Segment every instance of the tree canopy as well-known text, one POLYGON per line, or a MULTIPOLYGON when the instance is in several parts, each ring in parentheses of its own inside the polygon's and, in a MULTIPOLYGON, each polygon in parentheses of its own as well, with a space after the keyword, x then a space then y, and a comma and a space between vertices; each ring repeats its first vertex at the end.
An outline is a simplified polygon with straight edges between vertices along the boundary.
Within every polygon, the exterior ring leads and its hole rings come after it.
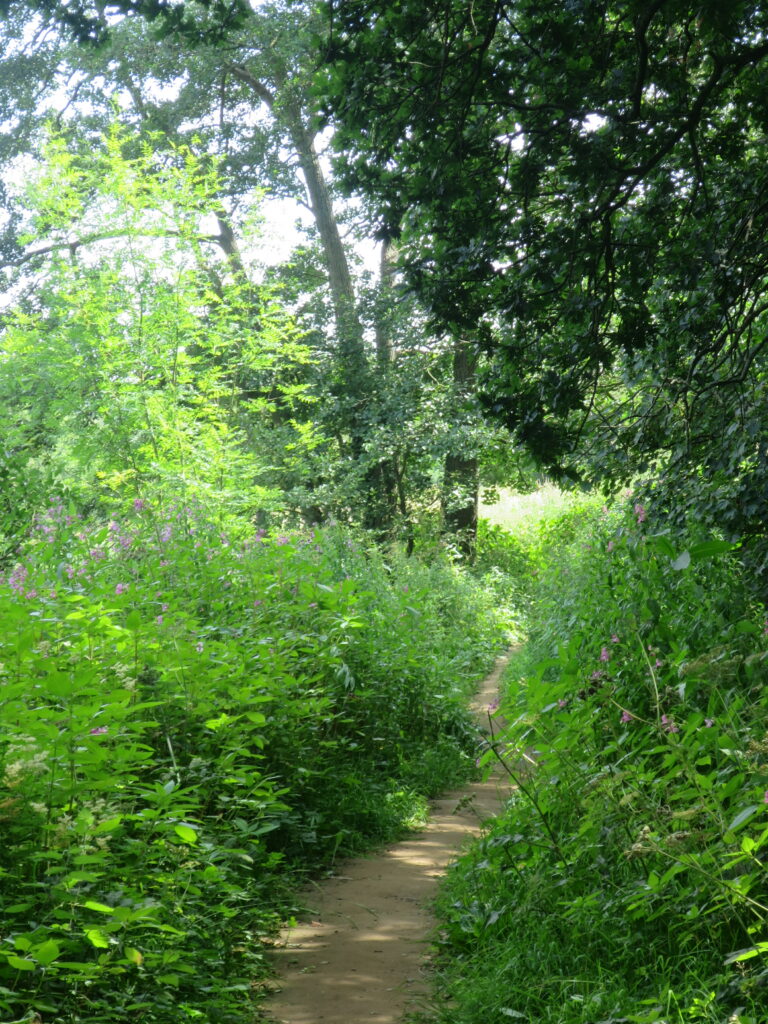
POLYGON ((766 415, 765 388, 768 173, 766 166, 768 11, 762 3, 592 0, 571 3, 507 0, 404 2, 343 0, 329 5, 325 103, 340 125, 335 136, 346 182, 375 198, 380 232, 401 235, 407 276, 438 322, 473 333, 493 356, 485 404, 552 469, 621 482, 656 459, 692 474, 738 476, 764 458, 760 437, 766 415))

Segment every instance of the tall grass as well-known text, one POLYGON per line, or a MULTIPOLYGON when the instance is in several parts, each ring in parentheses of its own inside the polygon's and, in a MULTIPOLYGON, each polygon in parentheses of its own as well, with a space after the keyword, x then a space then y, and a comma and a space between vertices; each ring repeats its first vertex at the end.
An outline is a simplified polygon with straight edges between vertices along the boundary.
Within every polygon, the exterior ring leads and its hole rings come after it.
POLYGON ((542 523, 528 549, 538 571, 530 609, 528 645, 512 663, 501 713, 511 724, 498 751, 510 771, 510 800, 506 813, 453 869, 441 894, 437 957, 445 1002, 432 1019, 451 1024, 476 1024, 516 1020, 540 1024, 690 1024, 763 1024, 768 1000, 768 696, 765 686, 768 659, 765 610, 753 600, 731 545, 704 535, 673 536, 638 502, 607 509, 573 509, 542 523))
POLYGON ((361 539, 337 529, 297 534, 227 533, 197 504, 158 507, 139 499, 108 522, 88 521, 56 500, 42 511, 0 585, 0 901, 0 1020, 39 1016, 56 1024, 196 1021, 239 1022, 252 1012, 257 980, 265 975, 264 945, 287 906, 298 873, 319 871, 340 856, 396 836, 424 811, 426 797, 475 771, 474 739, 463 700, 502 642, 502 626, 489 598, 472 578, 444 560, 428 565, 369 549, 361 539))

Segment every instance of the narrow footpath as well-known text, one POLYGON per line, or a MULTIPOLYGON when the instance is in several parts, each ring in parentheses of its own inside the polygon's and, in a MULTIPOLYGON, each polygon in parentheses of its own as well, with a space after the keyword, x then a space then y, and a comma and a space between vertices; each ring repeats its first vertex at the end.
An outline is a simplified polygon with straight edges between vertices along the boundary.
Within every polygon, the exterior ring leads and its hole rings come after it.
MULTIPOLYGON (((432 802, 430 823, 422 832, 373 855, 344 862, 337 875, 324 880, 305 896, 309 918, 283 933, 275 955, 277 979, 265 1009, 267 1019, 284 1024, 397 1024, 408 1010, 419 1010, 430 990, 427 967, 429 933, 434 924, 428 905, 436 893, 439 879, 470 837, 479 833, 483 821, 500 812, 510 790, 509 777, 499 770, 488 781, 468 785, 432 802)), ((481 728, 488 730, 488 705, 497 697, 499 679, 508 659, 503 655, 483 682, 471 706, 481 728)))

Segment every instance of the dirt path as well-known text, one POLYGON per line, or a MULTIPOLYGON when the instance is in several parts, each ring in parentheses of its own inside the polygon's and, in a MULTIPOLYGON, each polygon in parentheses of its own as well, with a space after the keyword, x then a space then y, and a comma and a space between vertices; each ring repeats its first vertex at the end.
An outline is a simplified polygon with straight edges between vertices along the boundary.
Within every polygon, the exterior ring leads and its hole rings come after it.
MULTIPOLYGON (((416 1009, 430 988, 425 973, 427 936, 434 922, 426 905, 436 893, 438 879, 469 837, 478 833, 482 821, 499 812, 509 791, 509 779, 501 772, 485 782, 472 784, 432 802, 431 821, 424 831, 373 856, 344 862, 338 875, 323 881, 305 897, 312 918, 283 933, 282 943, 275 952, 278 981, 265 1009, 270 1019, 285 1024, 396 1024, 408 1009, 416 1009)), ((504 655, 481 685, 472 706, 482 728, 488 729, 487 706, 497 695, 499 678, 508 658, 504 655)))

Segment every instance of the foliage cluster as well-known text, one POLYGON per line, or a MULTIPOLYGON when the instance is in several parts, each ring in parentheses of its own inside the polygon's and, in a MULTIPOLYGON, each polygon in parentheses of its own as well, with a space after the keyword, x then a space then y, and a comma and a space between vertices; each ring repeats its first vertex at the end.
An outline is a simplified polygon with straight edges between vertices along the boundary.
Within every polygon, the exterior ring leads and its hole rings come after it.
POLYGON ((546 1024, 681 1024, 691 1022, 756 1024, 763 1020, 768 988, 768 889, 764 865, 768 846, 768 717, 765 610, 751 595, 730 544, 690 531, 685 539, 658 528, 653 508, 634 500, 609 510, 592 503, 542 525, 535 557, 539 571, 531 613, 529 642, 513 663, 500 713, 507 722, 496 748, 513 782, 507 811, 450 874, 441 898, 440 962, 449 1003, 438 1019, 455 1024, 512 1019, 546 1024))
POLYGON ((476 585, 447 564, 385 558, 338 529, 289 536, 227 533, 198 501, 160 506, 141 498, 107 522, 84 519, 56 498, 44 509, 0 584, 0 697, 2 717, 0 736, 0 893, 4 918, 0 946, 0 1016, 11 1020, 33 1012, 56 1022, 241 1020, 264 968, 265 939, 286 907, 286 872, 317 871, 337 857, 394 835, 423 811, 424 797, 474 770, 474 738, 460 700, 500 639, 499 621, 476 585))
POLYGON ((349 184, 369 197, 382 231, 400 239, 404 274, 437 322, 467 333, 492 355, 484 383, 486 405, 544 464, 589 480, 623 484, 649 469, 664 477, 665 497, 679 516, 696 501, 734 536, 763 535, 766 518, 766 209, 765 128, 768 118, 763 82, 768 54, 765 4, 706 0, 693 6, 668 1, 612 0, 563 3, 558 0, 402 0, 342 0, 329 4, 325 77, 318 87, 337 125, 338 168, 349 184))

